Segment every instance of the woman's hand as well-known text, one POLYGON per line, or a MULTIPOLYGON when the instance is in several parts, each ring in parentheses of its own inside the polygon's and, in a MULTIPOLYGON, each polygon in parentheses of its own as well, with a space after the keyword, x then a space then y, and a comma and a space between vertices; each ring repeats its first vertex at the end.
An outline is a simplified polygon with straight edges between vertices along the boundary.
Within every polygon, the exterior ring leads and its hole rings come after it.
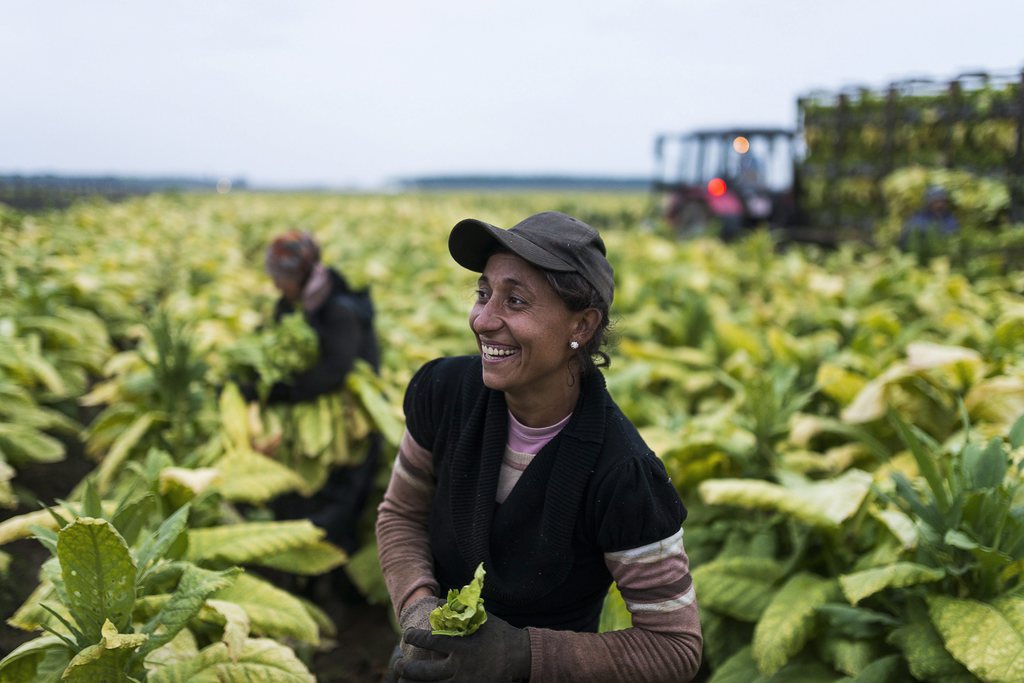
POLYGON ((433 653, 436 658, 428 659, 403 658, 396 665, 400 683, 416 683, 422 681, 444 681, 454 683, 477 683, 481 681, 492 681, 504 683, 529 680, 531 664, 530 638, 527 630, 514 627, 494 615, 488 615, 487 621, 473 635, 461 637, 433 635, 430 629, 408 628, 403 631, 403 648, 407 645, 433 653))
MULTIPOLYGON (((444 600, 429 593, 425 596, 418 596, 415 592, 403 609, 399 617, 399 625, 403 632, 410 629, 425 629, 429 632, 431 628, 429 621, 429 615, 436 607, 445 604, 444 600)), ((407 643, 403 640, 401 645, 402 659, 422 659, 434 657, 434 653, 416 647, 407 643)))

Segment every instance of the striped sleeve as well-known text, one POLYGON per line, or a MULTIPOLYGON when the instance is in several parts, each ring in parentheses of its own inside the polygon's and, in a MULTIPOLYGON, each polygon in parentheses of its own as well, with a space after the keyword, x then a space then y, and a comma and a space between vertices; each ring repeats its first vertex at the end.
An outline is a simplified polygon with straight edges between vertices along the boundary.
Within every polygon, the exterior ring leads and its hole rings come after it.
POLYGON ((689 562, 683 546, 683 529, 666 538, 637 548, 605 554, 605 561, 633 618, 634 626, 660 632, 690 632, 697 624, 696 596, 689 568, 689 562))
POLYGON ((429 587, 436 595, 439 587, 433 575, 433 564, 427 528, 435 485, 431 453, 417 443, 407 430, 403 435, 384 497, 378 508, 376 531, 380 564, 391 599, 393 608, 397 614, 406 600, 418 587, 429 587))
POLYGON ((531 683, 579 681, 589 683, 617 683, 621 681, 680 683, 691 680, 699 670, 703 643, 694 589, 681 530, 664 539, 630 549, 605 553, 605 560, 632 616, 633 628, 603 633, 580 633, 529 628, 531 643, 531 683))

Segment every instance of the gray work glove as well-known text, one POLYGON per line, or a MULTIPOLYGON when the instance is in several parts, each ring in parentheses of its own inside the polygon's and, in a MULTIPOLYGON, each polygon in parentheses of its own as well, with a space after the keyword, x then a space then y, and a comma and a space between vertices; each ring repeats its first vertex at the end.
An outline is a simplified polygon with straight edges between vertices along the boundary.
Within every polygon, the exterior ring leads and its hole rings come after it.
MULTIPOLYGON (((403 633, 408 629, 422 629, 431 630, 429 615, 436 607, 446 604, 445 600, 435 596, 426 596, 418 599, 404 608, 399 617, 399 625, 403 633)), ((406 643, 403 638, 401 649, 403 658, 418 659, 434 657, 434 653, 422 650, 406 643)))
POLYGON ((471 636, 451 636, 433 635, 430 629, 407 628, 403 634, 403 643, 439 654, 439 659, 400 660, 395 667, 401 683, 434 682, 457 683, 478 683, 483 682, 506 683, 529 680, 531 661, 530 638, 527 630, 514 627, 490 613, 486 622, 471 636))

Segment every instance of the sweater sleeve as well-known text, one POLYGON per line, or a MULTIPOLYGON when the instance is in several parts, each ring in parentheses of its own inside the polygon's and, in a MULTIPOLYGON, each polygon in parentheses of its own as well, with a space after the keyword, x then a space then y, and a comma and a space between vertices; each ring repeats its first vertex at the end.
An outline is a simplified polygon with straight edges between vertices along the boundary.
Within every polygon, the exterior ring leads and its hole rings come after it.
POLYGON ((632 616, 632 629, 598 634, 530 628, 532 656, 531 683, 551 681, 643 681, 679 683, 693 679, 701 663, 702 639, 697 603, 680 526, 686 512, 661 463, 651 455, 624 461, 599 483, 597 499, 603 502, 598 515, 598 542, 605 551, 604 560, 632 616))
POLYGON ((440 588, 433 574, 433 564, 428 532, 431 503, 435 488, 431 453, 414 441, 407 430, 403 435, 387 489, 377 511, 376 532, 380 564, 396 616, 410 595, 420 587, 427 587, 436 595, 440 588))
POLYGON ((378 510, 376 525, 378 552, 382 570, 396 616, 410 595, 422 586, 437 594, 440 589, 433 572, 433 561, 429 538, 429 519, 436 483, 431 445, 433 441, 443 387, 437 372, 439 359, 426 364, 415 373, 406 390, 403 405, 406 417, 406 426, 394 464, 388 486, 378 510))
POLYGON ((653 544, 606 555, 606 562, 632 616, 633 627, 619 631, 595 634, 529 628, 532 652, 531 683, 562 681, 612 682, 625 680, 650 682, 681 683, 692 679, 700 668, 703 644, 698 609, 680 530, 671 537, 653 544))

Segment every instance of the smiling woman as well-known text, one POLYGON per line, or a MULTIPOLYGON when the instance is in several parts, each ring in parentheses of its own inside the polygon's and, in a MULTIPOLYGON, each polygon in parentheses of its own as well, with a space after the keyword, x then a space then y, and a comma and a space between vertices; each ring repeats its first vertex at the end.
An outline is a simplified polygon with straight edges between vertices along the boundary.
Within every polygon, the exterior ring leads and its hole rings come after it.
POLYGON ((663 466, 610 397, 599 369, 609 362, 603 350, 615 285, 602 238, 591 226, 562 213, 546 212, 530 216, 508 231, 474 219, 463 220, 450 231, 449 251, 458 264, 480 274, 468 322, 481 355, 435 359, 421 368, 409 384, 404 403, 407 427, 376 524, 381 565, 404 634, 394 670, 403 680, 514 681, 691 680, 699 666, 702 641, 695 596, 680 527, 687 513, 663 466), (455 639, 429 631, 428 615, 447 592, 468 583, 481 562, 488 576, 481 593, 489 618, 473 635, 455 639), (614 579, 632 615, 633 628, 597 634, 602 603, 614 579))
POLYGON ((600 318, 599 312, 592 308, 572 312, 548 284, 540 270, 523 259, 510 253, 496 253, 490 257, 478 283, 477 299, 470 313, 470 327, 476 335, 482 358, 484 384, 490 389, 504 392, 510 411, 525 425, 536 427, 552 424, 570 413, 579 393, 572 362, 574 353, 570 342, 588 342, 600 318))

